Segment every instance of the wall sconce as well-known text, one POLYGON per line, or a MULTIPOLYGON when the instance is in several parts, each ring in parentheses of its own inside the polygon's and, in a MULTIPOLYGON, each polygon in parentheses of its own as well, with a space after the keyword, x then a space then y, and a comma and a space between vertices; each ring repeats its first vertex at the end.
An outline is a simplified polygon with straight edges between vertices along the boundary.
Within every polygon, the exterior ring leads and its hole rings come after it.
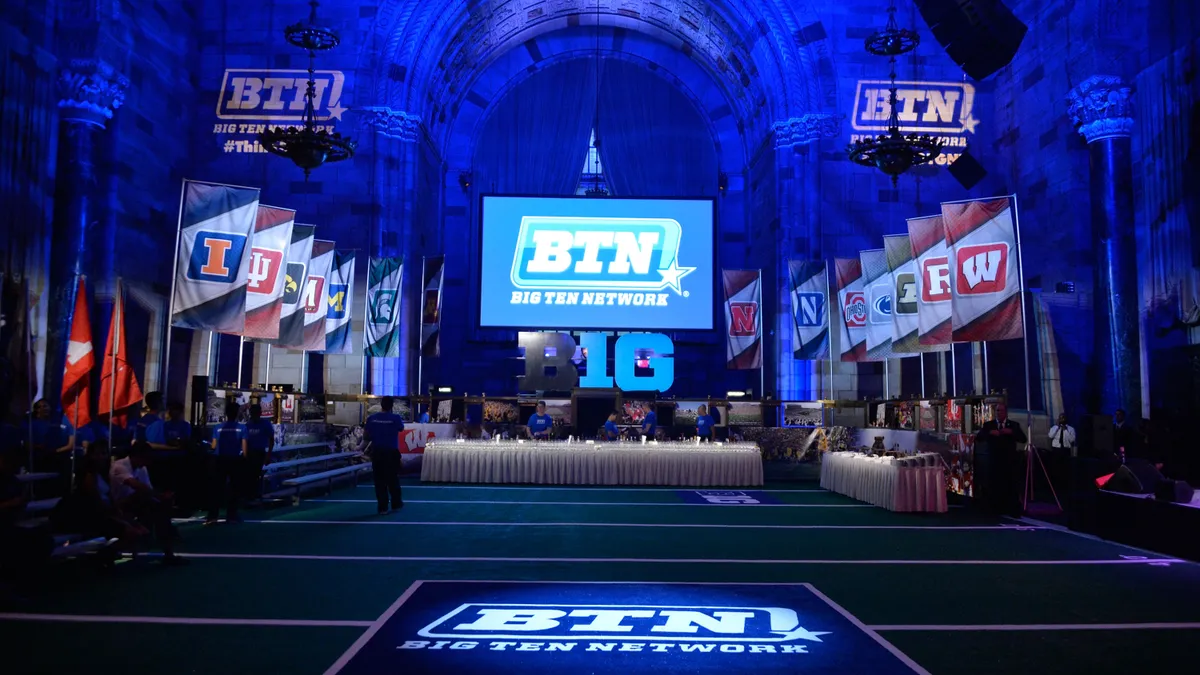
POLYGON ((458 182, 461 188, 464 192, 468 191, 471 185, 472 177, 470 172, 465 171, 459 173, 458 182))

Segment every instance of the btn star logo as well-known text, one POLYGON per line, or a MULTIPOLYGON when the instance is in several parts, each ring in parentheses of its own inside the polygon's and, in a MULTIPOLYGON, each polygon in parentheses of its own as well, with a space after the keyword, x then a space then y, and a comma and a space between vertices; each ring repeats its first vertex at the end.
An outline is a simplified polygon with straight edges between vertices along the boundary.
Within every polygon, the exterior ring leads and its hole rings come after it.
POLYGON ((328 107, 329 113, 328 120, 342 120, 342 115, 348 108, 341 106, 340 101, 328 107))
POLYGON ((662 276, 663 282, 677 293, 681 293, 682 291, 679 281, 682 277, 694 271, 696 267, 680 267, 676 265, 675 261, 672 261, 669 267, 659 270, 660 275, 662 276))
POLYGON ((960 123, 962 124, 964 133, 970 133, 974 134, 976 126, 979 124, 979 120, 970 115, 968 115, 960 119, 960 123))

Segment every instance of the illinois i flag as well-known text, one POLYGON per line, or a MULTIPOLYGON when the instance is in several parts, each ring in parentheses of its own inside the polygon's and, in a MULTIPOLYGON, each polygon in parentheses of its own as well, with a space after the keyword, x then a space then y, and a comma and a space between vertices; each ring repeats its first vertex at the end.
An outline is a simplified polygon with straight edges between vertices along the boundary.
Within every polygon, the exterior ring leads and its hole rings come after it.
POLYGON ((424 267, 422 323, 422 355, 426 357, 436 357, 440 355, 441 288, 444 270, 444 256, 425 258, 424 267))
POLYGON ((912 252, 916 260, 917 275, 918 339, 920 344, 927 345, 949 344, 951 340, 951 293, 948 251, 941 216, 912 218, 907 221, 912 252))
POLYGON ((251 244, 246 301, 246 312, 245 327, 242 335, 247 338, 268 339, 278 339, 285 284, 286 257, 293 233, 295 211, 288 209, 259 205, 251 244))
POLYGON ((956 342, 989 341, 1021 338, 1023 334, 1017 248, 1011 203, 1008 198, 941 204, 947 244, 951 247, 950 258, 952 273, 952 339, 956 342))
POLYGON ((762 368, 761 319, 760 315, 761 297, 761 275, 759 270, 722 270, 725 299, 725 315, 727 330, 727 368, 737 370, 762 368))
POLYGON ((308 267, 302 299, 304 320, 303 340, 296 348, 316 352, 324 351, 326 347, 326 333, 327 301, 326 288, 333 265, 335 242, 316 239, 313 244, 311 261, 308 267))
POLYGON ((75 307, 69 339, 67 357, 61 392, 64 416, 76 429, 91 423, 90 402, 90 374, 95 364, 95 357, 92 343, 90 323, 84 277, 80 276, 77 289, 75 307))
POLYGON ((333 262, 327 285, 327 305, 324 353, 329 354, 347 354, 352 351, 351 334, 352 306, 355 254, 351 251, 337 251, 334 255, 333 262))
POLYGON ((884 248, 860 251, 862 275, 867 307, 866 338, 867 360, 881 360, 894 356, 892 345, 893 322, 892 317, 892 298, 893 286, 884 248))
POLYGON ((863 284, 861 262, 858 258, 849 259, 837 258, 834 262, 838 293, 838 307, 843 319, 839 322, 840 330, 840 360, 849 362, 866 360, 866 341, 867 307, 865 288, 863 284))
POLYGON ((398 357, 400 338, 400 294, 403 271, 402 257, 392 258, 371 258, 369 264, 364 331, 364 354, 373 357, 398 357))
POLYGON ((884 236, 885 251, 893 287, 892 308, 892 319, 893 323, 892 346, 893 351, 899 354, 908 354, 949 349, 948 345, 931 346, 919 344, 918 307, 919 289, 917 279, 917 263, 913 256, 909 234, 884 236))
POLYGON ((829 353, 828 280, 827 264, 823 261, 805 261, 791 260, 789 266, 793 323, 793 355, 796 360, 818 360, 828 358, 829 353))
POLYGON ((249 244, 256 220, 259 196, 259 189, 185 181, 174 285, 172 324, 177 327, 209 330, 240 335, 244 329, 249 262, 249 244))
POLYGON ((304 302, 308 270, 312 255, 315 227, 311 225, 297 224, 293 226, 291 241, 287 250, 286 264, 283 279, 283 294, 281 298, 280 330, 278 338, 273 342, 279 346, 300 348, 304 341, 304 323, 305 319, 304 302))

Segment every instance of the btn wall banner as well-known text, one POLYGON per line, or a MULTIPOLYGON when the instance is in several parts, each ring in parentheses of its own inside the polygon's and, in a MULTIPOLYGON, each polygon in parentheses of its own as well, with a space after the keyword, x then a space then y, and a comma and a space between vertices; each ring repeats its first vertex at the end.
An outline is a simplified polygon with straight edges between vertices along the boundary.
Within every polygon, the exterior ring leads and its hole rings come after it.
POLYGON ((829 357, 829 325, 828 302, 829 283, 827 265, 824 261, 807 261, 789 260, 790 291, 793 319, 793 358, 801 360, 821 360, 829 357))
POLYGON ((234 334, 241 334, 245 326, 247 288, 250 258, 249 243, 257 217, 259 189, 238 187, 185 180, 184 185, 172 304, 172 325, 183 328, 201 329, 234 334))
POLYGON ((862 276, 861 260, 857 258, 850 259, 836 258, 834 262, 838 293, 839 306, 842 319, 839 323, 840 329, 840 360, 848 362, 866 361, 866 342, 867 310, 866 294, 862 276))
POLYGON ((371 357, 399 357, 401 306, 401 293, 403 273, 403 260, 400 256, 391 258, 371 258, 369 263, 364 330, 364 354, 371 357))
POLYGON ((444 275, 444 256, 426 257, 424 261, 422 324, 422 356, 429 357, 436 357, 440 355, 440 328, 442 293, 442 283, 444 275))
POLYGON ((908 219, 907 223, 912 251, 916 261, 917 274, 918 340, 922 345, 938 345, 949 344, 951 340, 951 294, 948 251, 941 215, 908 219))
POLYGON ((884 236, 884 242, 893 288, 892 313, 893 324, 892 347, 895 353, 906 354, 948 350, 948 345, 922 345, 919 340, 918 309, 919 288, 917 280, 917 264, 915 259, 909 234, 884 236))
POLYGON ((1009 197, 942 204, 942 214, 952 273, 952 339, 956 342, 990 341, 1021 338, 1023 334, 1023 318, 1021 314, 1021 283, 1018 264, 1018 253, 1012 205, 1009 197))
POLYGON ((725 301, 724 307, 727 349, 727 368, 737 370, 760 369, 762 365, 761 315, 761 274, 759 270, 722 270, 725 301))
POLYGON ((266 339, 278 339, 285 286, 286 255, 291 242, 294 225, 295 211, 288 209, 259 205, 251 245, 246 302, 246 318, 243 336, 247 338, 266 339))
MULTIPOLYGON (((950 165, 959 158, 980 122, 975 116, 976 89, 970 82, 957 82, 896 81, 897 116, 901 133, 915 133, 928 134, 943 141, 945 150, 933 162, 937 165, 950 165)), ((884 80, 861 80, 857 85, 851 128, 855 132, 851 137, 851 142, 887 132, 891 110, 889 89, 892 83, 884 80)))
POLYGON ((327 304, 324 353, 329 354, 347 354, 352 352, 351 328, 355 269, 355 253, 351 251, 336 251, 326 287, 327 304))
POLYGON ((866 335, 866 360, 872 361, 886 359, 896 356, 892 347, 893 320, 892 299, 893 286, 884 248, 860 251, 861 270, 867 308, 866 335))
MULTIPOLYGON (((258 135, 269 128, 284 127, 301 127, 305 122, 305 98, 309 71, 286 69, 229 68, 224 71, 216 106, 216 121, 212 131, 221 141, 221 149, 226 153, 237 154, 266 152, 257 139, 258 135)), ((341 104, 347 78, 342 71, 316 70, 313 74, 315 99, 314 118, 317 130, 334 131, 334 125, 348 108, 341 104)))
POLYGON ((302 299, 304 319, 302 343, 297 347, 306 351, 321 352, 326 349, 327 287, 333 267, 335 242, 314 239, 311 260, 308 267, 302 299))
POLYGON ((312 225, 297 224, 293 226, 291 241, 288 247, 283 282, 283 295, 281 299, 281 312, 279 336, 272 342, 278 346, 300 348, 304 341, 304 299, 308 268, 311 260, 315 229, 312 225))

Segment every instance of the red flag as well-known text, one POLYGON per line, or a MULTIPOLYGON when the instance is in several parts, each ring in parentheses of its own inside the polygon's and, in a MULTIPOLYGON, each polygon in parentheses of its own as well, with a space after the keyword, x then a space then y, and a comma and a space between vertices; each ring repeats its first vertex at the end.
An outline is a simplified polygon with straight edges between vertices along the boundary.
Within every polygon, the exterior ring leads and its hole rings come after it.
POLYGON ((114 313, 110 325, 102 367, 101 390, 98 410, 100 414, 112 414, 113 424, 125 425, 129 407, 140 403, 143 397, 134 372, 128 361, 124 333, 124 308, 123 295, 119 283, 114 306, 114 313))
POLYGON ((84 278, 79 279, 64 375, 62 385, 62 400, 65 418, 77 428, 91 423, 89 399, 90 395, 90 373, 95 364, 84 278))

